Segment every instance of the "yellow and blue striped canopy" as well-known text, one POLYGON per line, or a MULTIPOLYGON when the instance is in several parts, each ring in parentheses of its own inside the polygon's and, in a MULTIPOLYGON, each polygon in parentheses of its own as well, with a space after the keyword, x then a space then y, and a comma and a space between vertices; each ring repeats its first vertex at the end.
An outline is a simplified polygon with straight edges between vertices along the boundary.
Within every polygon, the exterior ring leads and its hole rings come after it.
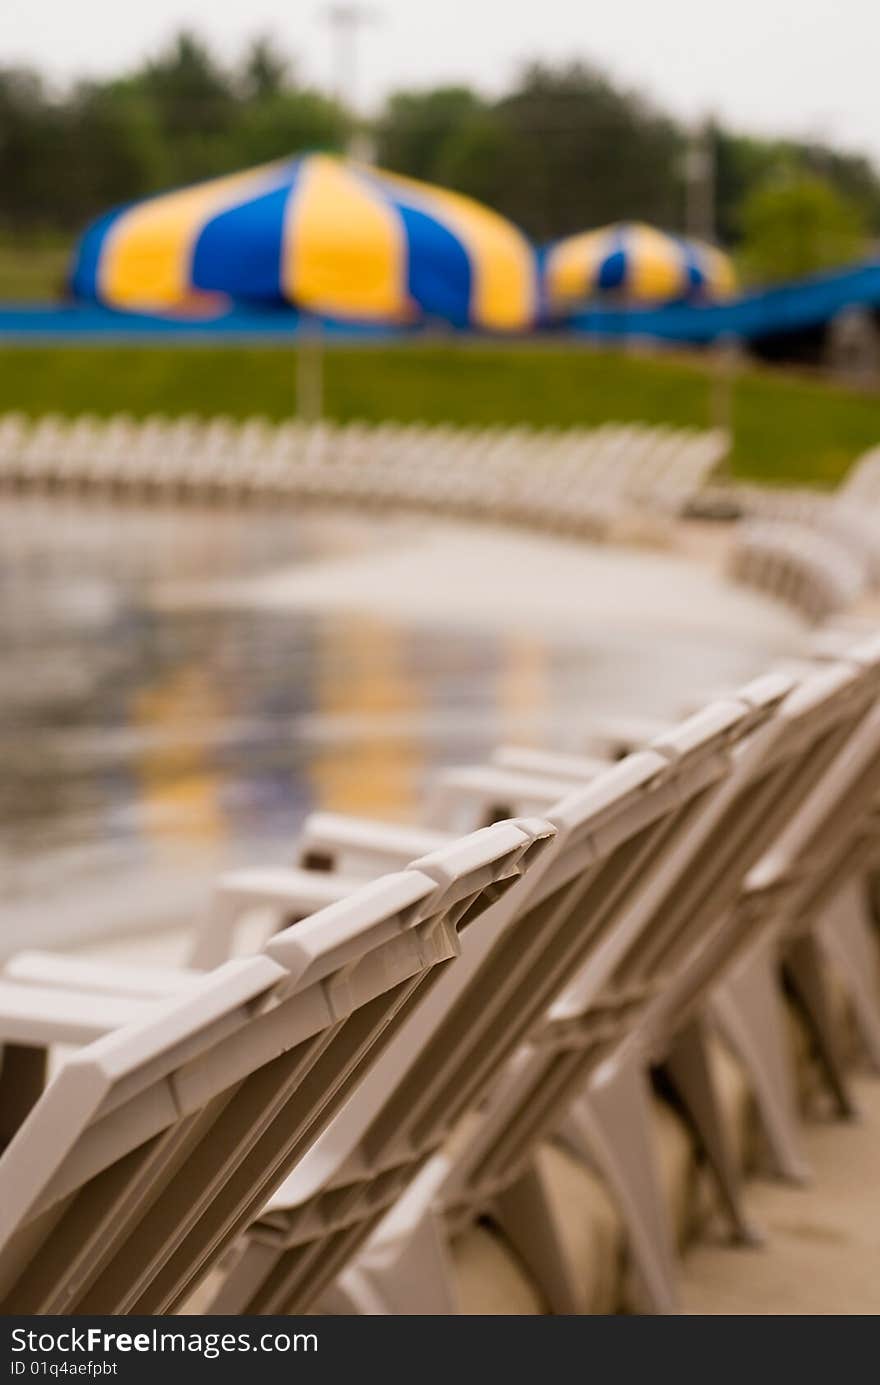
POLYGON ((711 244, 673 236, 643 223, 619 223, 601 229, 573 235, 550 245, 544 255, 544 283, 549 308, 556 311, 613 293, 634 302, 662 303, 699 298, 715 299, 727 296, 735 290, 735 276, 730 258, 711 244))
POLYGON ((441 318, 456 325, 504 331, 528 327, 534 319, 537 299, 535 256, 526 238, 503 217, 462 195, 328 155, 312 154, 201 183, 112 211, 88 227, 76 252, 71 281, 76 295, 119 309, 143 312, 179 312, 212 295, 256 303, 286 303, 322 316, 365 322, 409 322, 426 317, 441 318))

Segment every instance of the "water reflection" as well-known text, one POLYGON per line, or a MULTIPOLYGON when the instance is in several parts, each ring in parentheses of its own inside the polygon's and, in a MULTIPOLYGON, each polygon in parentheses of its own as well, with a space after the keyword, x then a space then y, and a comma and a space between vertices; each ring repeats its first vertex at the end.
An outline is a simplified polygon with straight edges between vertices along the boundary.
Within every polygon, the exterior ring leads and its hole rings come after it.
POLYGON ((83 502, 21 498, 0 505, 0 629, 4 650, 0 680, 2 783, 0 834, 4 946, 61 941, 124 927, 171 921, 206 897, 213 873, 233 863, 289 852, 299 821, 312 807, 404 817, 414 815, 430 766, 475 754, 522 725, 546 699, 547 651, 532 642, 428 630, 361 616, 156 609, 150 595, 158 580, 241 576, 388 542, 388 531, 374 522, 314 513, 304 517, 106 507, 83 502))
MULTIPOLYGON (((227 579, 401 542, 405 524, 334 515, 111 508, 82 501, 19 498, 0 500, 0 758, 0 820, 2 947, 64 943, 78 938, 179 922, 205 904, 215 871, 240 862, 287 857, 302 816, 314 807, 398 817, 413 816, 433 766, 479 757, 501 740, 568 742, 590 705, 644 707, 645 687, 676 686, 707 661, 705 642, 672 649, 659 643, 653 653, 607 637, 595 643, 545 639, 533 631, 496 633, 344 613, 166 609, 151 599, 159 581, 227 579)), ((711 662, 719 678, 738 676, 740 669, 720 634, 711 662)))
POLYGON ((371 617, 353 616, 330 621, 321 629, 315 646, 313 690, 322 725, 313 724, 314 747, 305 769, 315 803, 335 811, 409 817, 415 812, 425 748, 415 735, 398 729, 411 723, 421 704, 422 691, 418 671, 407 665, 403 633, 371 617))
POLYGON ((225 817, 221 809, 222 779, 213 760, 212 728, 223 724, 224 705, 216 682, 202 666, 190 663, 174 669, 134 692, 130 704, 131 723, 140 746, 133 759, 132 779, 141 810, 144 833, 166 853, 186 854, 192 843, 215 842, 226 834, 225 817))

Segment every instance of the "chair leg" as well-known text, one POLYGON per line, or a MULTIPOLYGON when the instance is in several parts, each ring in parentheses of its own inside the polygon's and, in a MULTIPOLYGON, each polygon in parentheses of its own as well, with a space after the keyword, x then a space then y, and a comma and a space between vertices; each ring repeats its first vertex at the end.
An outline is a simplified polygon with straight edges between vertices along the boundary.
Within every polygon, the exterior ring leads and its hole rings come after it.
POLYGON ((828 986, 827 971, 818 938, 811 932, 797 938, 785 948, 783 965, 807 1020, 821 1066, 841 1117, 852 1118, 857 1114, 855 1105, 849 1093, 844 1061, 840 1052, 839 1036, 828 986))
POLYGON ((342 1277, 343 1286, 364 1305, 356 1311, 374 1314, 380 1312, 395 1315, 458 1315, 460 1310, 455 1290, 453 1271, 442 1218, 429 1210, 404 1237, 389 1242, 378 1237, 364 1248, 351 1271, 342 1277))
POLYGON ((493 1198, 493 1215, 504 1234, 530 1271, 554 1315, 580 1315, 590 1312, 589 1306, 582 1303, 578 1293, 576 1279, 558 1227, 557 1218, 538 1166, 533 1163, 511 1186, 493 1198))
POLYGON ((242 1246, 237 1249, 220 1285, 204 1311, 206 1315, 236 1315, 249 1314, 253 1298, 274 1269, 283 1253, 283 1247, 273 1245, 248 1237, 242 1246))
POLYGON ((566 1142, 597 1168, 616 1200, 627 1232, 630 1249, 652 1312, 667 1315, 681 1313, 673 1232, 663 1194, 651 1130, 651 1090, 642 1062, 629 1059, 598 1070, 583 1093, 573 1102, 561 1133, 566 1142))
POLYGON ((843 980, 851 1003, 861 1039, 872 1067, 880 1073, 880 990, 877 985, 878 967, 877 946, 873 926, 869 918, 865 879, 858 877, 842 890, 818 926, 818 939, 843 980))
POLYGON ((777 984, 774 948, 760 947, 736 968, 715 991, 711 1007, 719 1027, 745 1069, 753 1092, 775 1170, 780 1177, 797 1184, 808 1182, 813 1174, 803 1152, 791 1058, 787 1051, 783 1012, 777 984))
POLYGON ((716 1181, 724 1209, 730 1223, 734 1239, 744 1244, 758 1245, 763 1238, 749 1223, 743 1204, 741 1179, 717 1090, 708 1047, 705 1020, 698 1018, 689 1023, 675 1038, 664 1066, 716 1181))
POLYGON ((341 1316, 388 1315, 391 1310, 381 1296, 376 1294, 367 1276, 363 1275, 356 1265, 344 1272, 318 1299, 314 1311, 321 1315, 341 1316))

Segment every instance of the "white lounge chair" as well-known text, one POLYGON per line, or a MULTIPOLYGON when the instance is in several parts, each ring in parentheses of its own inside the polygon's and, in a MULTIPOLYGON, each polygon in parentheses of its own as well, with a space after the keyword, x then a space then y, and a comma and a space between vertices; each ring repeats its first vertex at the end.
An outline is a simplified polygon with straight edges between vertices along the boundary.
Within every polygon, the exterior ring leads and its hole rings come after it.
MULTIPOLYGON (((537 1211, 542 1204, 529 1165, 538 1142, 564 1123, 569 1135, 600 1167, 619 1199, 654 1306, 667 1311, 676 1304, 670 1240, 651 1162, 644 1065, 663 1060, 716 1176, 734 1231, 745 1240, 751 1236, 711 1079, 701 1011, 742 950, 786 921, 785 898, 795 877, 801 900, 808 880, 820 884, 827 870, 814 845, 759 874, 748 871, 814 784, 826 837, 848 838, 880 776, 880 717, 858 725, 876 697, 878 675, 876 647, 860 669, 837 668, 793 693, 767 725, 742 746, 733 774, 693 822, 688 836, 661 863, 650 886, 630 904, 620 924, 555 1007, 503 1091, 490 1102, 491 1114, 444 1184, 459 1217, 491 1206, 530 1265, 556 1263, 548 1295, 561 1311, 571 1311, 575 1296, 561 1271, 558 1247, 537 1211), (855 759, 841 748, 846 737, 860 744, 855 759), (828 758, 862 766, 844 775, 828 758)), ((787 1124, 784 1041, 772 996, 765 993, 766 961, 750 959, 750 1005, 761 1021, 743 1046, 762 1099, 762 1109, 790 1167, 793 1157, 787 1124)), ((517 794, 514 775, 489 775, 481 811, 494 812, 498 794, 517 794)), ((343 858, 366 847, 349 837, 343 844, 343 858)), ((319 835, 322 850, 328 850, 332 834, 325 823, 319 835)), ((386 1269, 395 1264, 386 1241, 380 1258, 386 1269)), ((531 792, 540 796, 547 784, 540 779, 531 792)), ((474 797, 474 776, 463 787, 474 797)), ((436 1284, 436 1267, 425 1283, 436 1284)))
POLYGON ((448 848, 437 880, 415 869, 384 877, 271 938, 261 954, 230 962, 196 980, 187 977, 173 997, 162 1000, 113 996, 95 987, 77 995, 67 987, 41 988, 19 977, 0 988, 0 1035, 13 1051, 12 1068, 22 1072, 21 1058, 60 1040, 76 1043, 106 1031, 68 1058, 27 1112, 0 1158, 0 1304, 7 1313, 160 1313, 177 1308, 339 1111, 378 1054, 430 990, 426 985, 460 951, 459 932, 466 935, 488 904, 518 881, 534 849, 552 830, 538 824, 503 824, 448 848))
MULTIPOLYGON (((540 1026, 550 1006, 592 960, 600 972, 610 964, 620 927, 643 886, 661 866, 672 841, 685 841, 706 797, 729 771, 731 742, 768 715, 781 689, 777 686, 750 704, 732 702, 708 709, 659 746, 631 757, 548 811, 558 833, 520 892, 489 911, 479 950, 464 951, 463 964, 442 979, 408 1031, 402 1031, 361 1087, 359 1095, 260 1217, 212 1305, 214 1312, 293 1312, 313 1305, 428 1160, 436 1155, 462 1116, 475 1108, 521 1043, 540 1026)), ((410 848, 403 830, 396 845, 390 830, 376 841, 375 867, 410 848)), ((419 860, 418 869, 431 871, 434 855, 419 860)), ((331 847, 330 833, 321 832, 320 850, 331 847)), ((357 843, 363 868, 368 843, 357 843)))

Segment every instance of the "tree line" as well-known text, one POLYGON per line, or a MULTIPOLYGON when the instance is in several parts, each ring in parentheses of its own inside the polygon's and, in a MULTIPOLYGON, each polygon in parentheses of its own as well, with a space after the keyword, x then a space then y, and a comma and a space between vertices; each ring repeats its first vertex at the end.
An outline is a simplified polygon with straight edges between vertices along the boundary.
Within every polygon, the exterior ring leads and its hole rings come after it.
MULTIPOLYGON (((108 80, 79 81, 59 95, 35 71, 0 68, 0 230, 12 236, 73 235, 87 220, 111 206, 157 191, 308 149, 345 150, 356 128, 346 108, 300 80, 294 66, 271 40, 255 39, 235 65, 223 65, 200 36, 182 31, 162 50, 129 72, 108 80)), ((395 92, 366 130, 381 166, 471 193, 511 217, 539 242, 619 219, 641 219, 681 232, 687 229, 687 161, 694 133, 636 91, 625 88, 588 63, 532 63, 499 99, 462 85, 395 92)), ((720 243, 739 248, 756 277, 781 277, 857 257, 880 232, 880 176, 866 157, 820 144, 746 135, 715 122, 701 133, 714 173, 714 231, 720 243)))

